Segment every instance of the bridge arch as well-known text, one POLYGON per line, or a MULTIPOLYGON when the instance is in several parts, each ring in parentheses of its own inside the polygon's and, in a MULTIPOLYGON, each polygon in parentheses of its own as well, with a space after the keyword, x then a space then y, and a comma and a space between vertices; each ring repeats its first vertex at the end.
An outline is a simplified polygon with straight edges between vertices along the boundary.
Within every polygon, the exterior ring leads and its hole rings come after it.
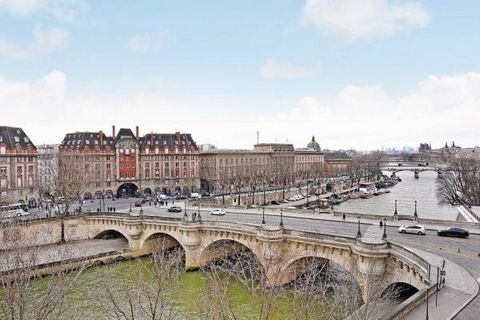
POLYGON ((97 233, 93 238, 94 239, 102 239, 106 240, 117 239, 122 239, 126 242, 124 243, 130 244, 129 237, 124 234, 123 232, 114 228, 108 228, 97 233))
POLYGON ((198 267, 203 267, 216 260, 230 256, 235 255, 234 257, 242 260, 247 259, 253 259, 250 262, 258 263, 259 268, 260 266, 259 274, 265 275, 266 269, 266 265, 262 256, 256 249, 254 245, 247 240, 233 237, 222 237, 206 243, 200 248, 196 263, 198 267))
POLYGON ((158 246, 160 245, 171 246, 180 246, 184 252, 186 251, 184 246, 179 238, 174 234, 167 231, 154 230, 146 234, 143 238, 140 243, 140 249, 145 250, 154 249, 150 246, 152 246, 152 242, 158 242, 154 245, 158 246))
POLYGON ((419 291, 416 287, 408 283, 404 282, 393 282, 386 286, 381 293, 381 298, 386 300, 395 301, 396 303, 400 303, 406 300, 419 291))

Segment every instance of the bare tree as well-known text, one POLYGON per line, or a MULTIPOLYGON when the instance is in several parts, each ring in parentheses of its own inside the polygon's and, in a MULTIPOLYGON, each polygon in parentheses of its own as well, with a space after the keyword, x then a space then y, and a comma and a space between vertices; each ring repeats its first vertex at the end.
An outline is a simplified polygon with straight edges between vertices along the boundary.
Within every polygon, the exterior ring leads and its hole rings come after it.
MULTIPOLYGON (((67 246, 57 247, 52 247, 47 250, 43 247, 24 247, 15 239, 11 239, 5 249, 0 252, 0 284, 3 292, 0 298, 0 318, 8 320, 31 320, 60 319, 64 311, 64 299, 76 282, 85 265, 81 261, 76 269, 67 271, 60 262, 67 258, 70 250, 67 246), (43 278, 36 265, 52 263, 49 267, 49 276, 43 278)), ((16 237, 13 233, 10 237, 16 237)))
POLYGON ((182 257, 184 252, 178 247, 171 249, 169 243, 161 239, 157 239, 149 246, 153 250, 152 259, 139 258, 132 262, 135 266, 135 273, 132 277, 126 278, 118 273, 118 266, 114 264, 105 267, 102 278, 103 280, 99 289, 97 299, 107 318, 112 319, 134 320, 135 319, 168 320, 178 319, 178 294, 181 281, 180 276, 184 270, 182 257))
POLYGON ((447 205, 455 205, 480 206, 480 161, 470 158, 458 158, 451 162, 449 171, 442 172, 439 176, 437 183, 436 195, 440 204, 447 205))

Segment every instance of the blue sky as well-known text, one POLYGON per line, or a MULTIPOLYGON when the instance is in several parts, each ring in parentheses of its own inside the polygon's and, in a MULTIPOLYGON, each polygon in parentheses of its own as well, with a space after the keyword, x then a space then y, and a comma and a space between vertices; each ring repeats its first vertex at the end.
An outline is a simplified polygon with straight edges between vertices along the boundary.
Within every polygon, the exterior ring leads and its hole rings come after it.
POLYGON ((302 147, 314 134, 324 147, 369 149, 414 145, 426 141, 438 146, 454 139, 460 145, 479 145, 476 133, 480 117, 480 36, 480 3, 474 1, 307 0, 166 1, 0 0, 0 94, 1 124, 24 127, 35 142, 59 142, 67 131, 108 129, 112 124, 129 127, 140 125, 142 132, 168 132, 177 130, 191 132, 199 143, 214 143, 221 147, 251 148, 259 129, 262 141, 287 141, 302 147))

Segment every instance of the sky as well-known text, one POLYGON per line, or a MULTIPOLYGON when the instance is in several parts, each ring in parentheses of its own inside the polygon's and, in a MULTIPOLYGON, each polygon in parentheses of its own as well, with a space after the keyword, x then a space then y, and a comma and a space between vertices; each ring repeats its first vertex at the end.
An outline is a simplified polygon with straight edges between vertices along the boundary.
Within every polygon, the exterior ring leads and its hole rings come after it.
POLYGON ((210 143, 222 148, 253 148, 259 130, 260 142, 288 142, 304 148, 313 135, 323 148, 368 150, 418 145, 424 141, 440 148, 447 141, 463 146, 479 145, 480 105, 480 1, 396 0, 157 0, 130 1, 80 0, 0 0, 0 125, 22 127, 35 143, 60 143, 67 131, 111 131, 111 126, 134 128, 139 125, 141 134, 153 132, 164 133, 180 131, 191 133, 198 144, 210 143))

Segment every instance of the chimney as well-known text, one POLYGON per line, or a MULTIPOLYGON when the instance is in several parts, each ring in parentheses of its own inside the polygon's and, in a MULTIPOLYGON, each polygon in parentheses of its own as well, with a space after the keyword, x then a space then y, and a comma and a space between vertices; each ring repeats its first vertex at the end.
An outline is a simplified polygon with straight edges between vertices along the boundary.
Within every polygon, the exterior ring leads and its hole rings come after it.
POLYGON ((154 135, 152 130, 150 138, 151 142, 152 147, 154 143, 154 135))
POLYGON ((135 134, 137 141, 139 138, 139 126, 136 126, 136 136, 135 134))
POLYGON ((116 134, 115 125, 112 125, 112 138, 115 138, 116 134))
POLYGON ((177 131, 175 134, 176 140, 178 145, 179 143, 180 145, 180 132, 177 131))
POLYGON ((103 133, 101 129, 99 132, 99 142, 100 146, 103 145, 103 133))

